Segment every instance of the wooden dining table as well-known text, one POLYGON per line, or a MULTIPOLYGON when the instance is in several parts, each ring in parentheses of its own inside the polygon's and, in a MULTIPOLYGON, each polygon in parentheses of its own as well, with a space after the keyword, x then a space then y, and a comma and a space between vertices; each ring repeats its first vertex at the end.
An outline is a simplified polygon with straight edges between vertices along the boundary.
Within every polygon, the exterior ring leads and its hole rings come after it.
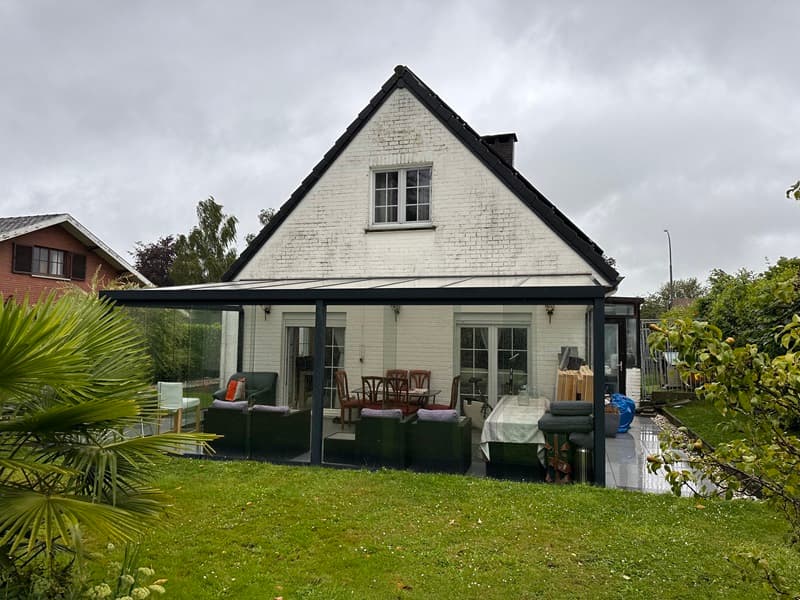
MULTIPOLYGON (((408 392, 409 399, 415 399, 423 408, 432 398, 435 402, 436 397, 442 392, 438 389, 410 388, 408 392)), ((384 405, 387 403, 386 398, 389 393, 387 390, 387 382, 390 378, 380 376, 383 381, 384 397, 384 405)), ((363 388, 359 387, 351 390, 352 393, 361 396, 363 395, 363 388)))

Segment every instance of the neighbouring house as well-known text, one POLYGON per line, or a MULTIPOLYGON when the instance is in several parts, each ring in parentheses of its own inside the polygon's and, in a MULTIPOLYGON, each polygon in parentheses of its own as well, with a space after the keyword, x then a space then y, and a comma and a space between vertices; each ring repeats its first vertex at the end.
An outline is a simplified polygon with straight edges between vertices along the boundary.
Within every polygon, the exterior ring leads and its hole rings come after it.
MULTIPOLYGON (((478 430, 503 397, 524 395, 557 399, 558 372, 582 363, 595 373, 626 372, 626 352, 614 344, 637 339, 635 300, 609 300, 621 278, 599 247, 514 168, 515 133, 480 135, 409 69, 400 65, 225 275, 222 283, 159 289, 103 292, 123 304, 171 307, 219 307, 223 312, 222 382, 235 371, 277 373, 276 404, 298 410, 311 409, 310 463, 324 463, 323 440, 330 430, 328 420, 340 416, 335 372, 345 370, 352 387, 361 387, 361 377, 398 369, 430 370, 430 390, 441 390, 437 402, 449 403, 453 378, 460 375, 460 409, 478 430)), ((597 484, 604 484, 603 394, 608 389, 606 376, 590 378, 582 394, 594 399, 594 464, 597 484)))
POLYGON ((0 218, 0 291, 4 298, 28 296, 33 301, 49 291, 62 289, 64 283, 70 283, 89 291, 94 278, 99 286, 106 286, 112 281, 122 278, 144 285, 151 285, 148 280, 69 214, 43 214, 0 218))

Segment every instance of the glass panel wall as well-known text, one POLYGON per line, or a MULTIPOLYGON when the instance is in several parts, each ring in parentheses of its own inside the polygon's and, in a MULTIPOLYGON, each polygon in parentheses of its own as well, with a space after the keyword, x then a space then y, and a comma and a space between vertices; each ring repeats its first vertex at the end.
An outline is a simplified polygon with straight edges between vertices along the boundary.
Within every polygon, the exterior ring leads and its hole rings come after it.
MULTIPOLYGON (((587 306, 498 305, 476 306, 432 305, 341 306, 328 306, 324 346, 324 396, 322 416, 322 463, 445 471, 533 480, 545 476, 544 433, 536 428, 548 400, 593 399, 593 372, 588 362, 591 321, 587 306), (431 422, 425 411, 438 412, 431 422), (505 419, 517 424, 509 429, 505 419)), ((244 306, 239 312, 217 312, 137 309, 156 364, 154 381, 182 381, 201 401, 203 430, 223 436, 212 444, 218 456, 304 463, 311 461, 315 315, 313 306, 244 306), (236 406, 236 383, 244 379, 244 396, 236 406)), ((194 423, 186 414, 186 427, 194 423)))

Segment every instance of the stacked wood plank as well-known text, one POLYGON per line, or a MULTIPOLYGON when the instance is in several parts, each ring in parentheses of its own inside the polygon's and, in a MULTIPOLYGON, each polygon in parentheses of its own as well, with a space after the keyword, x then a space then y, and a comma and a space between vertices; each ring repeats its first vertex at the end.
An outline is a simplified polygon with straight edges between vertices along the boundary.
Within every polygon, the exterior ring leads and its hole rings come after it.
POLYGON ((593 401, 594 378, 592 370, 588 366, 584 365, 578 370, 558 370, 557 375, 556 400, 578 400, 593 401))

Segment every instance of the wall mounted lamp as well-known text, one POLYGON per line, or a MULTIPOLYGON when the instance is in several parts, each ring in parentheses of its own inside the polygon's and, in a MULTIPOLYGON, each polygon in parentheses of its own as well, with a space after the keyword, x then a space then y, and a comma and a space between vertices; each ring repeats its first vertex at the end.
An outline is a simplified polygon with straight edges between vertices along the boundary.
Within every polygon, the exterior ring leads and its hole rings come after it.
POLYGON ((271 312, 271 305, 264 305, 263 308, 265 319, 266 321, 267 314, 268 316, 271 312))
POLYGON ((555 305, 551 304, 546 304, 545 307, 546 313, 548 317, 548 322, 551 323, 552 321, 552 317, 554 313, 555 309, 555 305))

